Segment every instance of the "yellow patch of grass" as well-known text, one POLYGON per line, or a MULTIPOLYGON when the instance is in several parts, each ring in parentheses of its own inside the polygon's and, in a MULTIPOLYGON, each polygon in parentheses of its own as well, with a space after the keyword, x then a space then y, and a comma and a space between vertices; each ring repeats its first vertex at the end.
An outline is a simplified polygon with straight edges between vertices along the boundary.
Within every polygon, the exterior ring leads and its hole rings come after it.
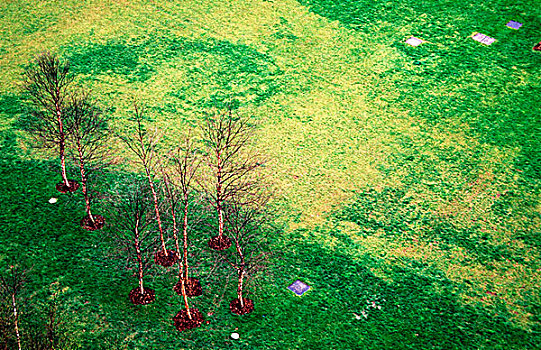
MULTIPOLYGON (((352 222, 341 222, 335 228, 348 235, 358 245, 358 251, 349 251, 348 253, 360 256, 367 253, 373 256, 384 258, 390 264, 400 264, 403 259, 411 259, 425 263, 443 272, 448 279, 461 285, 470 285, 468 291, 461 294, 463 302, 469 304, 480 303, 488 307, 493 306, 497 303, 503 303, 508 312, 514 315, 513 320, 517 325, 525 329, 530 329, 532 314, 527 311, 532 296, 536 296, 537 303, 541 302, 538 291, 541 286, 541 268, 533 267, 507 260, 489 263, 490 267, 476 263, 471 263, 472 259, 464 248, 454 247, 450 250, 442 249, 437 242, 430 242, 426 243, 414 238, 408 241, 394 238, 390 239, 385 237, 382 232, 365 237, 359 235, 360 227, 352 222)), ((376 276, 389 282, 392 281, 392 272, 380 267, 370 269, 376 276)), ((540 258, 535 252, 529 251, 529 261, 536 261, 540 258)))

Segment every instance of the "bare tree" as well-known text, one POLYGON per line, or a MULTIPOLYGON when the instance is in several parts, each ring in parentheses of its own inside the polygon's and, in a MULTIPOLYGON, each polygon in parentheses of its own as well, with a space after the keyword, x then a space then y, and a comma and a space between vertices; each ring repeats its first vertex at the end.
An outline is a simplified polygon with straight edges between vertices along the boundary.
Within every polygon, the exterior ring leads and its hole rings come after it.
POLYGON ((18 349, 21 350, 21 336, 19 326, 19 314, 17 302, 18 296, 20 293, 26 280, 26 273, 27 271, 16 266, 10 266, 9 271, 0 275, 0 293, 10 301, 14 320, 13 325, 16 337, 18 349))
MULTIPOLYGON (((190 136, 186 137, 184 147, 177 149, 176 154, 171 157, 174 165, 175 178, 175 186, 180 190, 183 219, 182 223, 183 233, 183 255, 182 253, 183 262, 178 265, 184 267, 181 275, 186 285, 188 296, 196 296, 202 294, 199 279, 189 277, 188 246, 189 245, 188 232, 189 225, 188 224, 190 200, 193 190, 192 185, 200 164, 196 155, 194 145, 190 136)), ((194 219, 194 215, 192 215, 192 220, 194 219)))
POLYGON ((33 65, 25 71, 23 88, 26 92, 33 107, 32 118, 26 128, 37 141, 39 146, 43 148, 58 148, 58 153, 61 165, 62 182, 56 185, 57 190, 64 193, 76 191, 79 185, 76 181, 68 179, 66 168, 66 142, 67 134, 64 125, 66 99, 70 94, 69 88, 74 78, 69 73, 69 62, 61 59, 55 54, 44 52, 37 57, 33 65))
POLYGON ((95 170, 105 167, 107 164, 106 144, 109 139, 108 120, 86 92, 70 95, 68 107, 66 109, 66 125, 69 132, 68 141, 72 142, 77 152, 75 158, 80 171, 82 190, 85 200, 86 216, 82 218, 81 225, 84 229, 89 230, 101 229, 105 223, 105 218, 101 215, 93 215, 91 209, 91 196, 89 195, 88 176, 89 170, 95 170))
POLYGON ((183 259, 179 259, 179 282, 175 285, 174 290, 184 298, 185 309, 180 311, 174 318, 175 327, 180 331, 201 326, 202 316, 197 308, 189 308, 188 297, 202 295, 202 290, 200 282, 197 278, 189 277, 188 248, 188 222, 189 214, 190 196, 192 189, 192 182, 196 173, 199 164, 194 154, 193 144, 188 136, 185 140, 185 147, 177 149, 176 153, 170 157, 174 164, 175 180, 175 187, 170 186, 168 174, 164 174, 167 196, 169 200, 173 225, 173 231, 177 253, 183 259), (183 251, 181 256, 175 212, 179 201, 179 195, 182 207, 183 251))
POLYGON ((253 190, 253 184, 250 177, 250 173, 262 164, 261 157, 249 149, 254 133, 254 128, 246 120, 234 115, 230 108, 228 111, 211 115, 208 119, 203 131, 207 152, 205 159, 206 163, 211 170, 211 175, 198 180, 198 182, 208 197, 217 214, 218 230, 218 235, 210 239, 209 246, 216 250, 225 250, 231 246, 231 239, 224 235, 224 203, 234 197, 253 190))
POLYGON ((268 202, 271 196, 271 192, 265 187, 261 187, 259 191, 248 196, 243 196, 234 198, 226 203, 225 208, 225 213, 226 223, 229 231, 232 235, 235 247, 235 253, 228 256, 224 254, 224 259, 236 270, 238 278, 237 291, 237 298, 231 301, 230 308, 232 312, 240 315, 249 313, 253 311, 254 307, 253 301, 244 296, 245 284, 246 280, 252 277, 258 272, 265 268, 268 256, 270 254, 268 250, 265 229, 271 221, 271 215, 267 208, 268 202))
POLYGON ((167 249, 165 244, 164 231, 159 208, 160 206, 155 183, 156 179, 156 173, 160 167, 159 157, 157 150, 159 139, 157 131, 153 133, 148 132, 142 123, 143 119, 143 114, 137 103, 134 104, 135 112, 135 117, 136 127, 134 139, 128 136, 119 136, 138 158, 143 168, 151 190, 155 213, 155 217, 157 221, 159 231, 159 235, 161 243, 161 249, 156 252, 155 257, 155 262, 160 265, 166 267, 172 266, 178 258, 175 251, 167 249))
POLYGON ((153 289, 144 286, 143 280, 144 272, 149 265, 149 253, 153 251, 158 245, 154 234, 151 229, 155 222, 150 198, 151 194, 146 182, 136 179, 129 179, 133 181, 123 194, 117 193, 111 197, 113 218, 115 225, 112 231, 113 237, 120 247, 124 247, 130 256, 136 255, 137 261, 139 286, 131 290, 129 294, 129 298, 132 303, 136 305, 144 305, 155 301, 155 293, 153 289))

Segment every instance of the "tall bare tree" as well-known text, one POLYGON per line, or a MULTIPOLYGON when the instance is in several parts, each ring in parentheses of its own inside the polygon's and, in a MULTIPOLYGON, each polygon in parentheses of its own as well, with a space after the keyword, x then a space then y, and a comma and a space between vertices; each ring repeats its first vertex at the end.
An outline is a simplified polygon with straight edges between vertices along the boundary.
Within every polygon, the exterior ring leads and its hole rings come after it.
POLYGON ((128 252, 129 260, 135 254, 137 262, 139 286, 131 290, 129 294, 129 298, 132 303, 136 305, 144 305, 155 301, 155 293, 153 289, 144 286, 143 276, 145 271, 149 266, 149 254, 159 245, 155 235, 152 231, 155 223, 155 219, 151 202, 151 193, 146 180, 129 178, 130 184, 122 193, 117 192, 111 196, 111 203, 114 225, 111 232, 119 247, 128 252))
POLYGON ((158 196, 158 192, 156 188, 156 174, 161 166, 157 149, 160 138, 156 129, 153 133, 149 133, 143 124, 143 114, 137 103, 134 103, 136 128, 133 137, 129 136, 119 136, 123 141, 138 158, 144 170, 152 195, 155 213, 155 217, 158 225, 159 235, 161 243, 161 249, 156 252, 155 257, 155 262, 160 265, 166 267, 172 266, 177 261, 178 257, 175 251, 166 249, 163 225, 160 212, 160 205, 158 196))
POLYGON ((62 182, 56 185, 57 190, 64 193, 76 191, 79 185, 76 181, 68 179, 66 168, 66 143, 67 133, 64 124, 66 101, 70 93, 70 87, 74 79, 69 73, 69 62, 61 59, 55 54, 48 52, 44 52, 37 57, 34 63, 25 71, 23 88, 26 92, 33 107, 32 116, 26 128, 37 142, 38 146, 44 148, 57 148, 61 166, 62 182))
POLYGON ((204 139, 207 151, 205 161, 212 173, 198 180, 198 182, 208 197, 217 214, 218 235, 210 239, 209 246, 216 250, 225 250, 231 246, 231 239, 224 235, 224 204, 233 197, 253 191, 253 184, 250 177, 250 173, 262 164, 261 157, 250 148, 255 129, 247 120, 235 115, 231 109, 225 112, 210 114, 203 129, 204 139))
POLYGON ((20 268, 16 266, 10 266, 9 270, 4 273, 0 274, 0 295, 8 299, 11 305, 11 309, 13 314, 13 325, 17 343, 18 349, 22 350, 21 337, 19 325, 19 312, 17 300, 26 280, 26 270, 20 268))
POLYGON ((228 255, 223 255, 224 259, 236 270, 238 278, 237 289, 237 298, 231 301, 230 308, 232 312, 240 315, 252 312, 254 308, 254 304, 252 300, 245 297, 244 293, 246 280, 265 268, 269 252, 267 244, 267 234, 265 231, 271 221, 270 211, 266 208, 271 196, 271 191, 265 187, 261 187, 258 191, 247 196, 242 196, 234 198, 226 203, 225 210, 226 223, 229 231, 232 235, 235 248, 235 253, 228 255))
MULTIPOLYGON (((175 154, 170 157, 174 164, 173 169, 175 176, 173 176, 175 186, 180 193, 180 198, 182 213, 182 225, 183 249, 182 256, 183 260, 179 267, 182 266, 183 270, 181 274, 182 279, 186 285, 187 292, 188 296, 200 296, 202 292, 199 280, 189 276, 188 248, 189 244, 188 232, 189 228, 188 224, 190 213, 189 208, 193 192, 193 182, 200 164, 195 151, 194 145, 190 137, 191 136, 187 136, 183 147, 177 149, 175 154)), ((195 215, 192 214, 191 220, 195 220, 195 215)))
POLYGON ((174 236, 177 252, 182 259, 179 259, 179 280, 174 289, 177 293, 183 297, 185 309, 180 311, 174 318, 175 327, 180 331, 200 326, 202 320, 202 316, 198 310, 189 307, 188 297, 203 295, 200 282, 197 278, 189 277, 188 248, 188 228, 190 197, 192 190, 192 182, 196 173, 199 164, 194 154, 194 149, 193 144, 189 136, 185 138, 185 144, 183 148, 177 148, 176 154, 172 154, 170 158, 173 163, 174 177, 174 186, 170 186, 169 175, 164 174, 165 186, 170 205, 174 236), (183 248, 181 255, 178 234, 176 215, 176 209, 179 201, 181 205, 182 215, 182 228, 183 248))
POLYGON ((92 230, 101 229, 105 222, 105 218, 101 215, 94 215, 91 210, 91 197, 89 193, 88 176, 89 170, 95 170, 105 167, 107 163, 106 143, 109 139, 108 121, 102 112, 92 100, 87 92, 81 92, 77 94, 72 94, 69 99, 69 103, 66 109, 66 128, 69 132, 68 141, 72 142, 76 151, 75 159, 80 171, 82 190, 85 201, 85 206, 87 215, 81 220, 81 226, 87 230, 92 230))

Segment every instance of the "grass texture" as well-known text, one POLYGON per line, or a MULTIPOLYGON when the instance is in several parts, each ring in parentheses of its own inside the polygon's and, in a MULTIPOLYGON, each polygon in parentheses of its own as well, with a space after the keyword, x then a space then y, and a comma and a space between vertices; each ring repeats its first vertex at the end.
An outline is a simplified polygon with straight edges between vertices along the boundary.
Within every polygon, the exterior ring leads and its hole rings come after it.
MULTIPOLYGON (((531 50, 541 39, 541 10, 535 0, 477 2, 471 1, 260 0, 222 1, 65 0, 47 1, 9 0, 0 4, 0 131, 2 135, 0 166, 0 263, 5 267, 16 261, 33 269, 25 290, 43 305, 53 289, 61 295, 73 348, 90 349, 297 349, 535 349, 541 341, 540 253, 541 243, 541 150, 539 107, 541 103, 540 54, 531 50), (257 144, 271 160, 267 167, 279 189, 273 204, 279 211, 273 248, 278 252, 265 276, 252 288, 256 311, 242 318, 229 313, 226 306, 234 294, 234 279, 216 281, 202 258, 197 270, 208 293, 195 302, 210 323, 197 330, 178 334, 170 320, 182 305, 171 288, 173 273, 156 270, 148 282, 159 296, 155 304, 137 308, 130 305, 126 295, 138 282, 123 257, 115 256, 102 234, 82 232, 76 224, 84 209, 80 198, 54 193, 56 161, 27 147, 27 137, 16 122, 24 110, 19 86, 25 65, 42 50, 52 50, 69 59, 78 85, 91 89, 103 105, 110 107, 116 130, 126 128, 134 97, 145 102, 152 125, 166 133, 165 146, 173 146, 188 129, 198 124, 208 108, 229 105, 260 123, 257 144), (299 278, 313 287, 305 296, 297 297, 285 287, 299 278), (497 39, 488 47, 469 38, 477 31, 497 39), (412 35, 426 41, 417 48, 403 42, 412 35), (511 19, 525 24, 517 31, 504 26, 511 19), (234 330, 240 334, 239 341, 228 338, 234 330), (53 195, 60 200, 55 206, 47 202, 53 195)), ((108 184, 124 179, 122 172, 107 173, 108 184)), ((208 233, 200 232, 196 244, 203 244, 208 233)))

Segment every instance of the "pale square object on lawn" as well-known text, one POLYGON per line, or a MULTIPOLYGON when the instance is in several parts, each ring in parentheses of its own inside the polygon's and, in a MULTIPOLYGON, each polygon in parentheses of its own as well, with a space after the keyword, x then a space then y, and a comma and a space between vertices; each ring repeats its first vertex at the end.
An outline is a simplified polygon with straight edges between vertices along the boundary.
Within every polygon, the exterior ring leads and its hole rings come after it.
POLYGON ((410 37, 410 38, 406 40, 406 43, 410 45, 415 47, 421 45, 424 41, 418 38, 414 37, 410 37))
POLYGON ((519 22, 513 21, 509 21, 506 25, 507 27, 518 30, 523 24, 519 22))
POLYGON ((296 280, 294 283, 289 286, 288 285, 288 289, 295 293, 297 296, 301 296, 307 291, 311 288, 311 287, 304 283, 299 280, 296 280))
POLYGON ((473 40, 474 40, 486 45, 490 45, 496 41, 496 39, 480 33, 476 33, 472 36, 473 40))

